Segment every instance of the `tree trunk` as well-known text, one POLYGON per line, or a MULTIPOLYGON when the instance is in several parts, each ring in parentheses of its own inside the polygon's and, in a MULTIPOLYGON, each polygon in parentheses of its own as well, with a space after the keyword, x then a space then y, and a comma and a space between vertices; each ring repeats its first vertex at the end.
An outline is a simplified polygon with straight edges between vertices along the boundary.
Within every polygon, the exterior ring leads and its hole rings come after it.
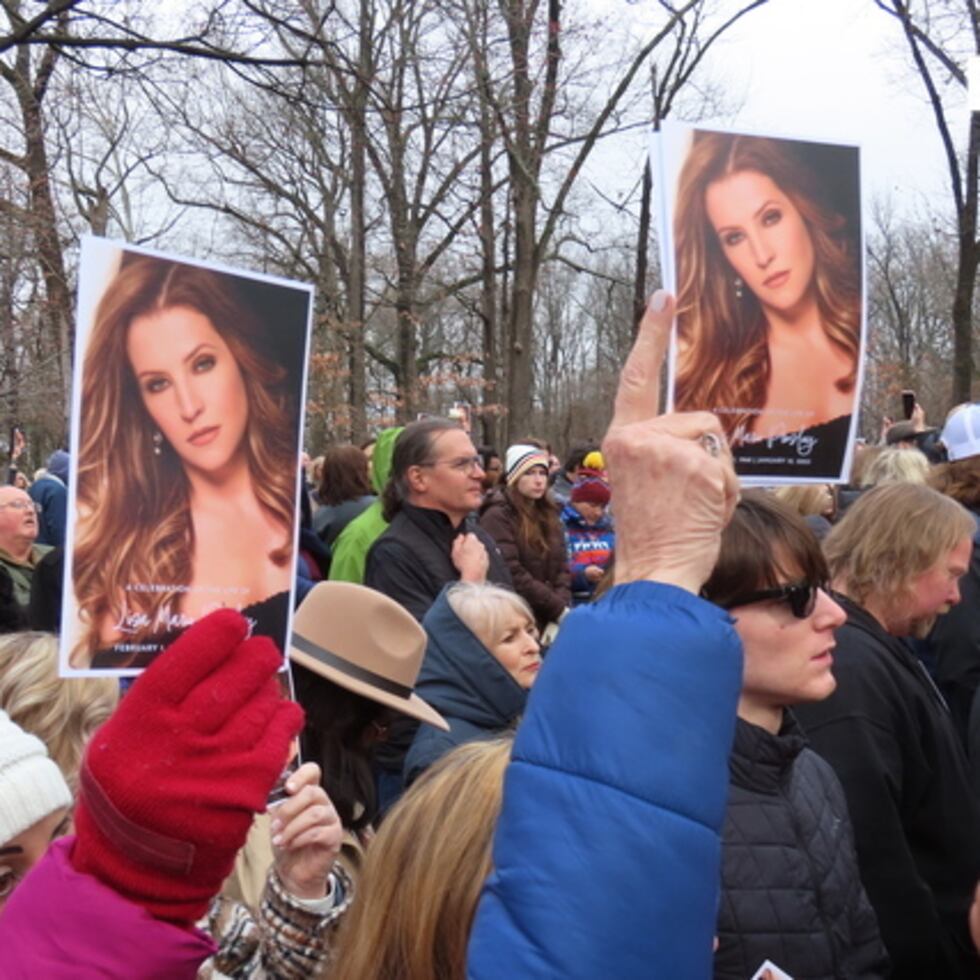
POLYGON ((980 154, 980 113, 974 112, 971 117, 969 140, 966 159, 965 190, 963 205, 958 215, 958 263, 956 289, 952 311, 954 343, 952 398, 953 404, 971 400, 974 365, 972 352, 973 336, 973 306, 980 253, 977 243, 978 203, 978 158, 980 154))
MULTIPOLYGON (((38 259, 45 285, 46 299, 44 317, 50 336, 58 355, 61 407, 61 416, 64 420, 63 438, 67 436, 70 399, 72 353, 72 299, 68 285, 50 181, 40 101, 35 98, 27 76, 22 74, 18 90, 25 140, 25 171, 29 181, 31 212, 38 259)), ((18 57, 18 67, 26 60, 18 57)))
POLYGON ((354 85, 352 110, 348 115, 351 131, 351 245, 349 261, 348 298, 349 390, 352 441, 357 445, 367 438, 365 370, 365 323, 366 317, 365 276, 366 254, 365 242, 366 130, 366 107, 371 71, 371 38, 373 11, 371 0, 362 0, 359 21, 359 50, 358 73, 354 85))
POLYGON ((515 229, 514 266, 508 354, 509 376, 509 407, 507 425, 508 441, 524 437, 530 430, 533 399, 533 320, 534 296, 538 269, 534 254, 535 243, 536 189, 527 180, 522 188, 519 181, 515 191, 515 229))

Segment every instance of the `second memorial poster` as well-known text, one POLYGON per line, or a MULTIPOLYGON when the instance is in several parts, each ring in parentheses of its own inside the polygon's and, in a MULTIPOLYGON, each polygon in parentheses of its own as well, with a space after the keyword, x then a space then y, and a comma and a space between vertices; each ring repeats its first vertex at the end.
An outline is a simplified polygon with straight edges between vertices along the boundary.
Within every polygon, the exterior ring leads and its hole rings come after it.
POLYGON ((286 650, 294 586, 302 413, 312 300, 310 286, 89 237, 83 241, 79 275, 78 347, 73 405, 67 571, 63 611, 62 674, 137 674, 185 629, 217 607, 240 609, 256 634, 268 636, 286 650))
POLYGON ((854 146, 670 125, 654 137, 651 158, 659 196, 664 284, 677 298, 677 311, 670 358, 670 404, 674 411, 708 410, 717 415, 729 440, 738 474, 749 484, 840 482, 847 480, 857 423, 864 347, 865 301, 859 150, 854 146))

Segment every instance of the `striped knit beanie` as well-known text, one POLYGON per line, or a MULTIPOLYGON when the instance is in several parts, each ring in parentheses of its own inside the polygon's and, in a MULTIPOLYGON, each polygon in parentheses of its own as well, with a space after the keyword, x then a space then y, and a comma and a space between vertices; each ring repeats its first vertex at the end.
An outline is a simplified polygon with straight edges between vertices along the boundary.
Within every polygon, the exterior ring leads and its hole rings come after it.
POLYGON ((506 481, 508 486, 513 486, 519 479, 523 475, 535 466, 542 466, 548 471, 549 460, 548 453, 536 446, 528 444, 517 444, 508 448, 506 455, 506 481))

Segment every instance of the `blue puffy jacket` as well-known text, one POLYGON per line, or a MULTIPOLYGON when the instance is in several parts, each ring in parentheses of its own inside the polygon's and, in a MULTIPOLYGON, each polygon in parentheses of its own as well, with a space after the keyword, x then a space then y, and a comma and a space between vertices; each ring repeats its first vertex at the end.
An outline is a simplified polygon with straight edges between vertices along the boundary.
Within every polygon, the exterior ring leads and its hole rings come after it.
POLYGON ((578 608, 567 618, 534 686, 505 779, 503 806, 494 841, 493 866, 478 906, 468 953, 468 975, 476 980, 552 978, 684 978, 711 978, 713 938, 718 909, 721 840, 728 786, 728 767, 742 667, 741 644, 726 612, 676 587, 641 581, 612 589, 599 603, 578 608))

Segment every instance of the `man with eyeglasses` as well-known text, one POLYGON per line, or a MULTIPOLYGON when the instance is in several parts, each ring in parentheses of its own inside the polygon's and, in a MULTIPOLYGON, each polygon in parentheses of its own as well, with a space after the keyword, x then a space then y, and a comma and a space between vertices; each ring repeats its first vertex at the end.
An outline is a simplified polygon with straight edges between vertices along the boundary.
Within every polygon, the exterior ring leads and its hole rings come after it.
MULTIPOLYGON (((390 525, 372 546, 367 558, 364 584, 393 598, 421 622, 445 585, 454 581, 491 582, 511 588, 510 574, 494 541, 472 516, 482 501, 484 468, 470 437, 458 424, 443 418, 429 418, 408 425, 397 438, 392 458, 391 472, 381 498, 383 517, 390 525)), ((401 718, 390 727, 388 739, 376 752, 379 798, 382 811, 394 801, 401 790, 402 764, 419 724, 401 718)))
POLYGON ((0 564, 9 574, 13 586, 15 602, 25 610, 30 602, 31 585, 37 562, 50 550, 51 546, 35 544, 38 533, 38 507, 25 491, 11 486, 0 487, 0 564))
POLYGON ((390 477, 382 495, 383 514, 390 525, 374 544, 367 558, 365 584, 395 599, 421 621, 445 584, 458 580, 477 582, 489 581, 511 587, 510 575, 494 542, 471 517, 482 501, 483 463, 467 433, 451 420, 429 418, 406 426, 395 444, 390 477))
POLYGON ((894 980, 940 977, 962 979, 980 977, 980 963, 968 932, 968 912, 980 871, 980 806, 970 782, 966 757, 943 697, 903 637, 925 637, 937 616, 960 601, 959 580, 969 568, 975 524, 971 515, 956 502, 921 484, 892 484, 876 488, 860 498, 828 535, 824 547, 837 599, 848 619, 837 632, 834 671, 838 687, 829 698, 794 709, 814 749, 832 765, 844 788, 855 835, 861 876, 893 965, 894 980))

